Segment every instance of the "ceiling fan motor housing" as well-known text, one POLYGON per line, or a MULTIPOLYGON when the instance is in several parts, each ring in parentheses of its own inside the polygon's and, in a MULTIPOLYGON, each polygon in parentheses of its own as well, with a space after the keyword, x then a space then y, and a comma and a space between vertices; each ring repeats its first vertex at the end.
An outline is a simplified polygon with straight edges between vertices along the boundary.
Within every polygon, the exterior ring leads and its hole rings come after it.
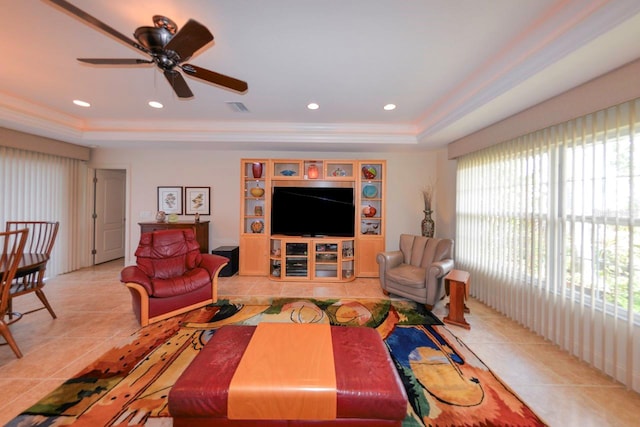
POLYGON ((145 47, 149 50, 155 63, 163 70, 170 71, 181 62, 180 57, 176 52, 164 48, 173 37, 177 27, 175 25, 171 27, 164 26, 160 27, 151 27, 147 26, 139 27, 134 33, 134 37, 145 47))
POLYGON ((148 26, 144 26, 136 29, 134 36, 141 44, 152 52, 158 52, 162 51, 165 45, 173 38, 173 34, 165 28, 152 27, 148 26))

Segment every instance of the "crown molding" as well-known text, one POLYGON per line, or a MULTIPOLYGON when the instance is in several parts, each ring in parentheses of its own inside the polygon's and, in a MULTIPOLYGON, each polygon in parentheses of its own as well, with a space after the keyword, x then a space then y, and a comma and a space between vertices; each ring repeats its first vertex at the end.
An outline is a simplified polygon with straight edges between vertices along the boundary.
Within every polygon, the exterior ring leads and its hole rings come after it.
POLYGON ((544 17, 523 30, 520 35, 495 55, 487 59, 484 64, 468 73, 468 77, 434 103, 417 122, 418 131, 417 136, 418 141, 423 140, 465 117, 506 93, 595 39, 613 29, 640 12, 640 3, 636 0, 603 0, 588 2, 572 0, 551 5, 544 17))
POLYGON ((0 125, 7 128, 87 146, 103 145, 112 146, 120 142, 183 142, 238 143, 333 144, 372 144, 417 145, 415 125, 395 124, 358 123, 350 124, 322 123, 267 122, 219 122, 165 121, 160 123, 152 121, 129 121, 83 120, 3 94, 0 98, 0 125))
POLYGON ((87 143, 100 143, 109 145, 115 142, 167 142, 171 141, 188 142, 208 142, 212 143, 221 142, 304 144, 316 144, 320 143, 335 144, 404 144, 417 145, 417 140, 414 134, 405 132, 389 131, 385 132, 377 126, 356 128, 347 126, 329 126, 325 127, 314 125, 307 126, 299 124, 291 127, 257 123, 248 123, 238 127, 222 123, 219 128, 201 129, 191 129, 187 130, 181 127, 173 127, 165 129, 146 130, 142 132, 128 129, 117 130, 113 129, 84 132, 83 140, 87 143))

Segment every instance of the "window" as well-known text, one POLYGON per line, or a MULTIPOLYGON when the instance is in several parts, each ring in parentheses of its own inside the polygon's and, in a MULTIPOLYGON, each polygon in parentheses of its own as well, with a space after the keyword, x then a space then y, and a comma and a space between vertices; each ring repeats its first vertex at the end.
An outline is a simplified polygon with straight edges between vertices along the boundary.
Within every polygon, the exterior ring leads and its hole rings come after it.
POLYGON ((458 164, 456 264, 472 273, 475 296, 631 386, 633 367, 640 363, 639 345, 634 340, 640 328, 640 152, 633 143, 640 137, 639 99, 517 138, 460 158, 458 164), (626 366, 624 375, 620 379, 619 366, 626 366))
POLYGON ((50 277, 86 266, 91 264, 91 249, 87 234, 90 229, 87 199, 88 189, 87 167, 86 162, 80 160, 0 146, 0 192, 3 202, 0 206, 0 227, 4 228, 6 221, 13 220, 36 220, 59 221, 60 227, 46 273, 50 277))

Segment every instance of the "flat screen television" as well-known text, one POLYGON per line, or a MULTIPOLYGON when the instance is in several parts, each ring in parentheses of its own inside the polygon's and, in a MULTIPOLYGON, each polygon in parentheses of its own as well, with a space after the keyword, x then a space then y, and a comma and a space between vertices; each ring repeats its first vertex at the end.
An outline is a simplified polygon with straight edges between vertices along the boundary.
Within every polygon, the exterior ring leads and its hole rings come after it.
POLYGON ((296 236, 331 236, 354 237, 355 206, 353 188, 335 187, 274 187, 272 192, 271 215, 271 234, 278 234, 296 236))

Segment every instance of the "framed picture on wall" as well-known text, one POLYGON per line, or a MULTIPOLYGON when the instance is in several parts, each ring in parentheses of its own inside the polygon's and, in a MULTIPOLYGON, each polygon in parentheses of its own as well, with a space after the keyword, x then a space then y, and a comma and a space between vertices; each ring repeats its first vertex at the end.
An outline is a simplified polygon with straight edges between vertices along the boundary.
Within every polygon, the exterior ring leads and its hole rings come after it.
POLYGON ((195 215, 196 213, 200 215, 210 215, 210 187, 185 187, 185 215, 195 215))
POLYGON ((182 215, 183 211, 182 192, 182 186, 174 187, 170 187, 160 186, 157 188, 158 192, 158 211, 163 211, 167 214, 175 214, 182 215))

